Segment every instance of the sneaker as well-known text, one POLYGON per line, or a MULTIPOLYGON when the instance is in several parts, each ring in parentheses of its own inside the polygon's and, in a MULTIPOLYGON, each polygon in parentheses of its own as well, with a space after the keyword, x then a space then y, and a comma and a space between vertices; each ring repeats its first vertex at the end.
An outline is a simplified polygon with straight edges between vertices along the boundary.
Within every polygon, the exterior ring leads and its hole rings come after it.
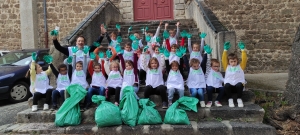
POLYGON ((204 101, 200 101, 200 105, 201 107, 205 107, 205 102, 204 101))
POLYGON ((206 107, 210 108, 212 105, 212 101, 208 101, 206 105, 206 107))
POLYGON ((52 106, 51 111, 53 111, 57 109, 59 107, 55 106, 52 106))
POLYGON ((233 99, 231 98, 229 99, 228 100, 229 107, 235 107, 234 102, 233 104, 233 99))
POLYGON ((237 99, 238 107, 244 107, 244 105, 242 99, 239 98, 237 99))
POLYGON ((44 110, 49 110, 49 105, 48 104, 44 104, 43 110, 46 111, 44 110))
POLYGON ((119 106, 119 103, 117 102, 113 103, 117 106, 119 106))
POLYGON ((32 111, 34 112, 38 110, 37 105, 32 105, 32 111))
POLYGON ((169 108, 168 107, 166 102, 163 102, 162 108, 165 109, 169 108))
POLYGON ((215 101, 214 105, 215 103, 215 106, 220 107, 223 105, 218 101, 215 101))

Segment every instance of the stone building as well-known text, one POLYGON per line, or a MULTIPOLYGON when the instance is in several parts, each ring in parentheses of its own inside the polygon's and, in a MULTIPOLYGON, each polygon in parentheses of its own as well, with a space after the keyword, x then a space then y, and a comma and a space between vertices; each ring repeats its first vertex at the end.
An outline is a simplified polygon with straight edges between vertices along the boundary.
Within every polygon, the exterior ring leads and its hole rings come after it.
MULTIPOLYGON (((238 0, 166 0, 111 0, 119 10, 121 22, 160 20, 189 19, 193 19, 200 30, 208 33, 211 38, 209 42, 217 47, 223 45, 216 41, 211 41, 218 38, 218 34, 214 34, 210 28, 202 26, 208 21, 200 21, 206 16, 193 10, 201 6, 208 8, 202 12, 208 12, 207 17, 216 17, 220 23, 226 30, 235 32, 234 41, 243 40, 247 46, 248 61, 247 72, 285 72, 288 68, 291 52, 291 45, 298 25, 300 20, 300 1, 296 0, 292 1, 288 0, 238 0), (198 6, 199 2, 203 5, 198 6)), ((24 48, 46 48, 48 39, 48 47, 52 46, 51 37, 45 38, 44 7, 44 0, 1 0, 0 5, 0 39, 0 50, 12 50, 24 48)), ((65 39, 83 21, 99 7, 105 0, 46 0, 47 18, 47 24, 48 32, 58 26, 60 27, 59 39, 65 39)))

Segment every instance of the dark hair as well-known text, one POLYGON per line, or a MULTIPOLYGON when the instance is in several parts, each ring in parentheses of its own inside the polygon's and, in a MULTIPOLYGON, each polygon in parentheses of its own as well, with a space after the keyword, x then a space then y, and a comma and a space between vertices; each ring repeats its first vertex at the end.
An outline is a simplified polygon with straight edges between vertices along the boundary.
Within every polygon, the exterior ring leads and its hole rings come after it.
POLYGON ((59 69, 66 68, 67 70, 67 65, 63 64, 61 64, 57 67, 59 72, 61 70, 59 69))
POLYGON ((233 60, 235 59, 238 60, 238 56, 234 53, 230 53, 227 58, 228 58, 228 62, 230 59, 233 60))
POLYGON ((176 44, 174 44, 170 47, 173 48, 173 47, 177 49, 180 47, 176 44))
POLYGON ((159 60, 158 62, 157 58, 153 57, 149 60, 148 67, 149 68, 151 69, 151 62, 154 61, 157 63, 157 67, 159 67, 159 60))
POLYGON ((179 63, 176 61, 172 61, 170 65, 171 65, 171 68, 174 64, 175 65, 179 67, 179 63))
POLYGON ((126 46, 130 46, 131 48, 131 43, 130 42, 126 42, 125 45, 126 46))
POLYGON ((156 45, 153 47, 153 51, 155 51, 156 48, 158 48, 160 47, 156 45))
POLYGON ((82 66, 83 66, 83 62, 82 61, 78 61, 78 63, 77 61, 75 65, 80 64, 82 66))
POLYGON ((117 36, 116 32, 113 31, 110 35, 110 37, 113 35, 117 36))
POLYGON ((83 35, 79 35, 76 39, 77 42, 78 38, 83 38, 85 42, 85 39, 83 35))
POLYGON ((211 59, 211 65, 212 67, 213 63, 217 63, 220 64, 220 62, 216 59, 211 59))
POLYGON ((200 61, 198 59, 194 58, 193 57, 190 61, 190 66, 192 67, 193 64, 200 64, 200 61))
POLYGON ((133 66, 133 62, 130 60, 126 60, 125 63, 126 65, 126 63, 132 66, 133 66))

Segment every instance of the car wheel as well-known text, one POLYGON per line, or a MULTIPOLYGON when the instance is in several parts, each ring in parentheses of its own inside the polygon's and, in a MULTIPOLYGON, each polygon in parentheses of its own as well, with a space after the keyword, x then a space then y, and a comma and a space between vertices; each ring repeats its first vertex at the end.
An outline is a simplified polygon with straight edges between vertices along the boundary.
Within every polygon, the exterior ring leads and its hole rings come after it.
POLYGON ((28 84, 24 82, 20 81, 21 82, 16 82, 10 89, 9 100, 14 103, 20 102, 28 100, 28 99, 31 95, 28 84))

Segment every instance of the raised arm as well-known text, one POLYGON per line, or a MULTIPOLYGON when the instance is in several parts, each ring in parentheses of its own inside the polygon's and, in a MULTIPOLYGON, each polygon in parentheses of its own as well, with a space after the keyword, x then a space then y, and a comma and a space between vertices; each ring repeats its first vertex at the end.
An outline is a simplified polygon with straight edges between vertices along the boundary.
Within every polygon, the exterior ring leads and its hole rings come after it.
POLYGON ((154 36, 157 37, 159 36, 161 24, 164 22, 161 21, 158 27, 154 36))
POLYGON ((49 76, 52 72, 50 65, 49 65, 47 70, 45 71, 48 76, 49 76))
POLYGON ((180 30, 179 25, 180 23, 178 21, 176 25, 177 27, 176 36, 175 34, 176 39, 178 39, 180 34, 180 30))
POLYGON ((245 50, 242 50, 242 60, 240 65, 243 71, 244 70, 245 70, 247 62, 247 55, 245 50))
POLYGON ((51 62, 50 67, 53 73, 56 77, 57 78, 59 74, 59 73, 53 65, 51 62))
POLYGON ((53 41, 54 47, 60 52, 67 56, 69 56, 69 52, 68 48, 64 47, 63 48, 55 37, 54 36, 53 41))
POLYGON ((74 72, 76 68, 76 56, 77 55, 73 54, 72 67, 72 72, 74 72))
POLYGON ((92 75, 93 77, 93 71, 94 73, 93 68, 93 62, 95 61, 91 60, 90 61, 88 65, 88 71, 91 77, 92 75))
POLYGON ((188 48, 190 54, 192 51, 191 38, 188 38, 188 48))
POLYGON ((88 67, 87 60, 87 55, 84 55, 83 64, 83 70, 85 73, 86 75, 87 73, 87 65, 88 67))
POLYGON ((201 56, 203 54, 203 50, 205 43, 205 41, 203 37, 201 40, 200 52, 201 56))
POLYGON ((141 59, 142 57, 141 61, 143 69, 146 71, 148 70, 148 64, 146 58, 145 54, 146 55, 145 53, 141 55, 141 59))
POLYGON ((33 61, 31 62, 30 71, 30 75, 31 81, 33 81, 34 82, 36 78, 36 68, 35 70, 36 66, 34 65, 36 65, 35 61, 33 61))
POLYGON ((203 73, 206 73, 206 67, 207 59, 208 55, 207 57, 208 54, 204 54, 203 61, 202 59, 201 66, 203 73))
POLYGON ((72 70, 72 65, 70 64, 66 65, 68 66, 68 75, 71 82, 72 75, 72 71, 71 68, 72 70))
POLYGON ((222 64, 224 71, 226 71, 228 64, 227 51, 228 50, 224 50, 222 56, 222 64))
POLYGON ((206 67, 205 78, 207 78, 209 73, 211 69, 211 55, 209 54, 207 54, 207 58, 206 67))

